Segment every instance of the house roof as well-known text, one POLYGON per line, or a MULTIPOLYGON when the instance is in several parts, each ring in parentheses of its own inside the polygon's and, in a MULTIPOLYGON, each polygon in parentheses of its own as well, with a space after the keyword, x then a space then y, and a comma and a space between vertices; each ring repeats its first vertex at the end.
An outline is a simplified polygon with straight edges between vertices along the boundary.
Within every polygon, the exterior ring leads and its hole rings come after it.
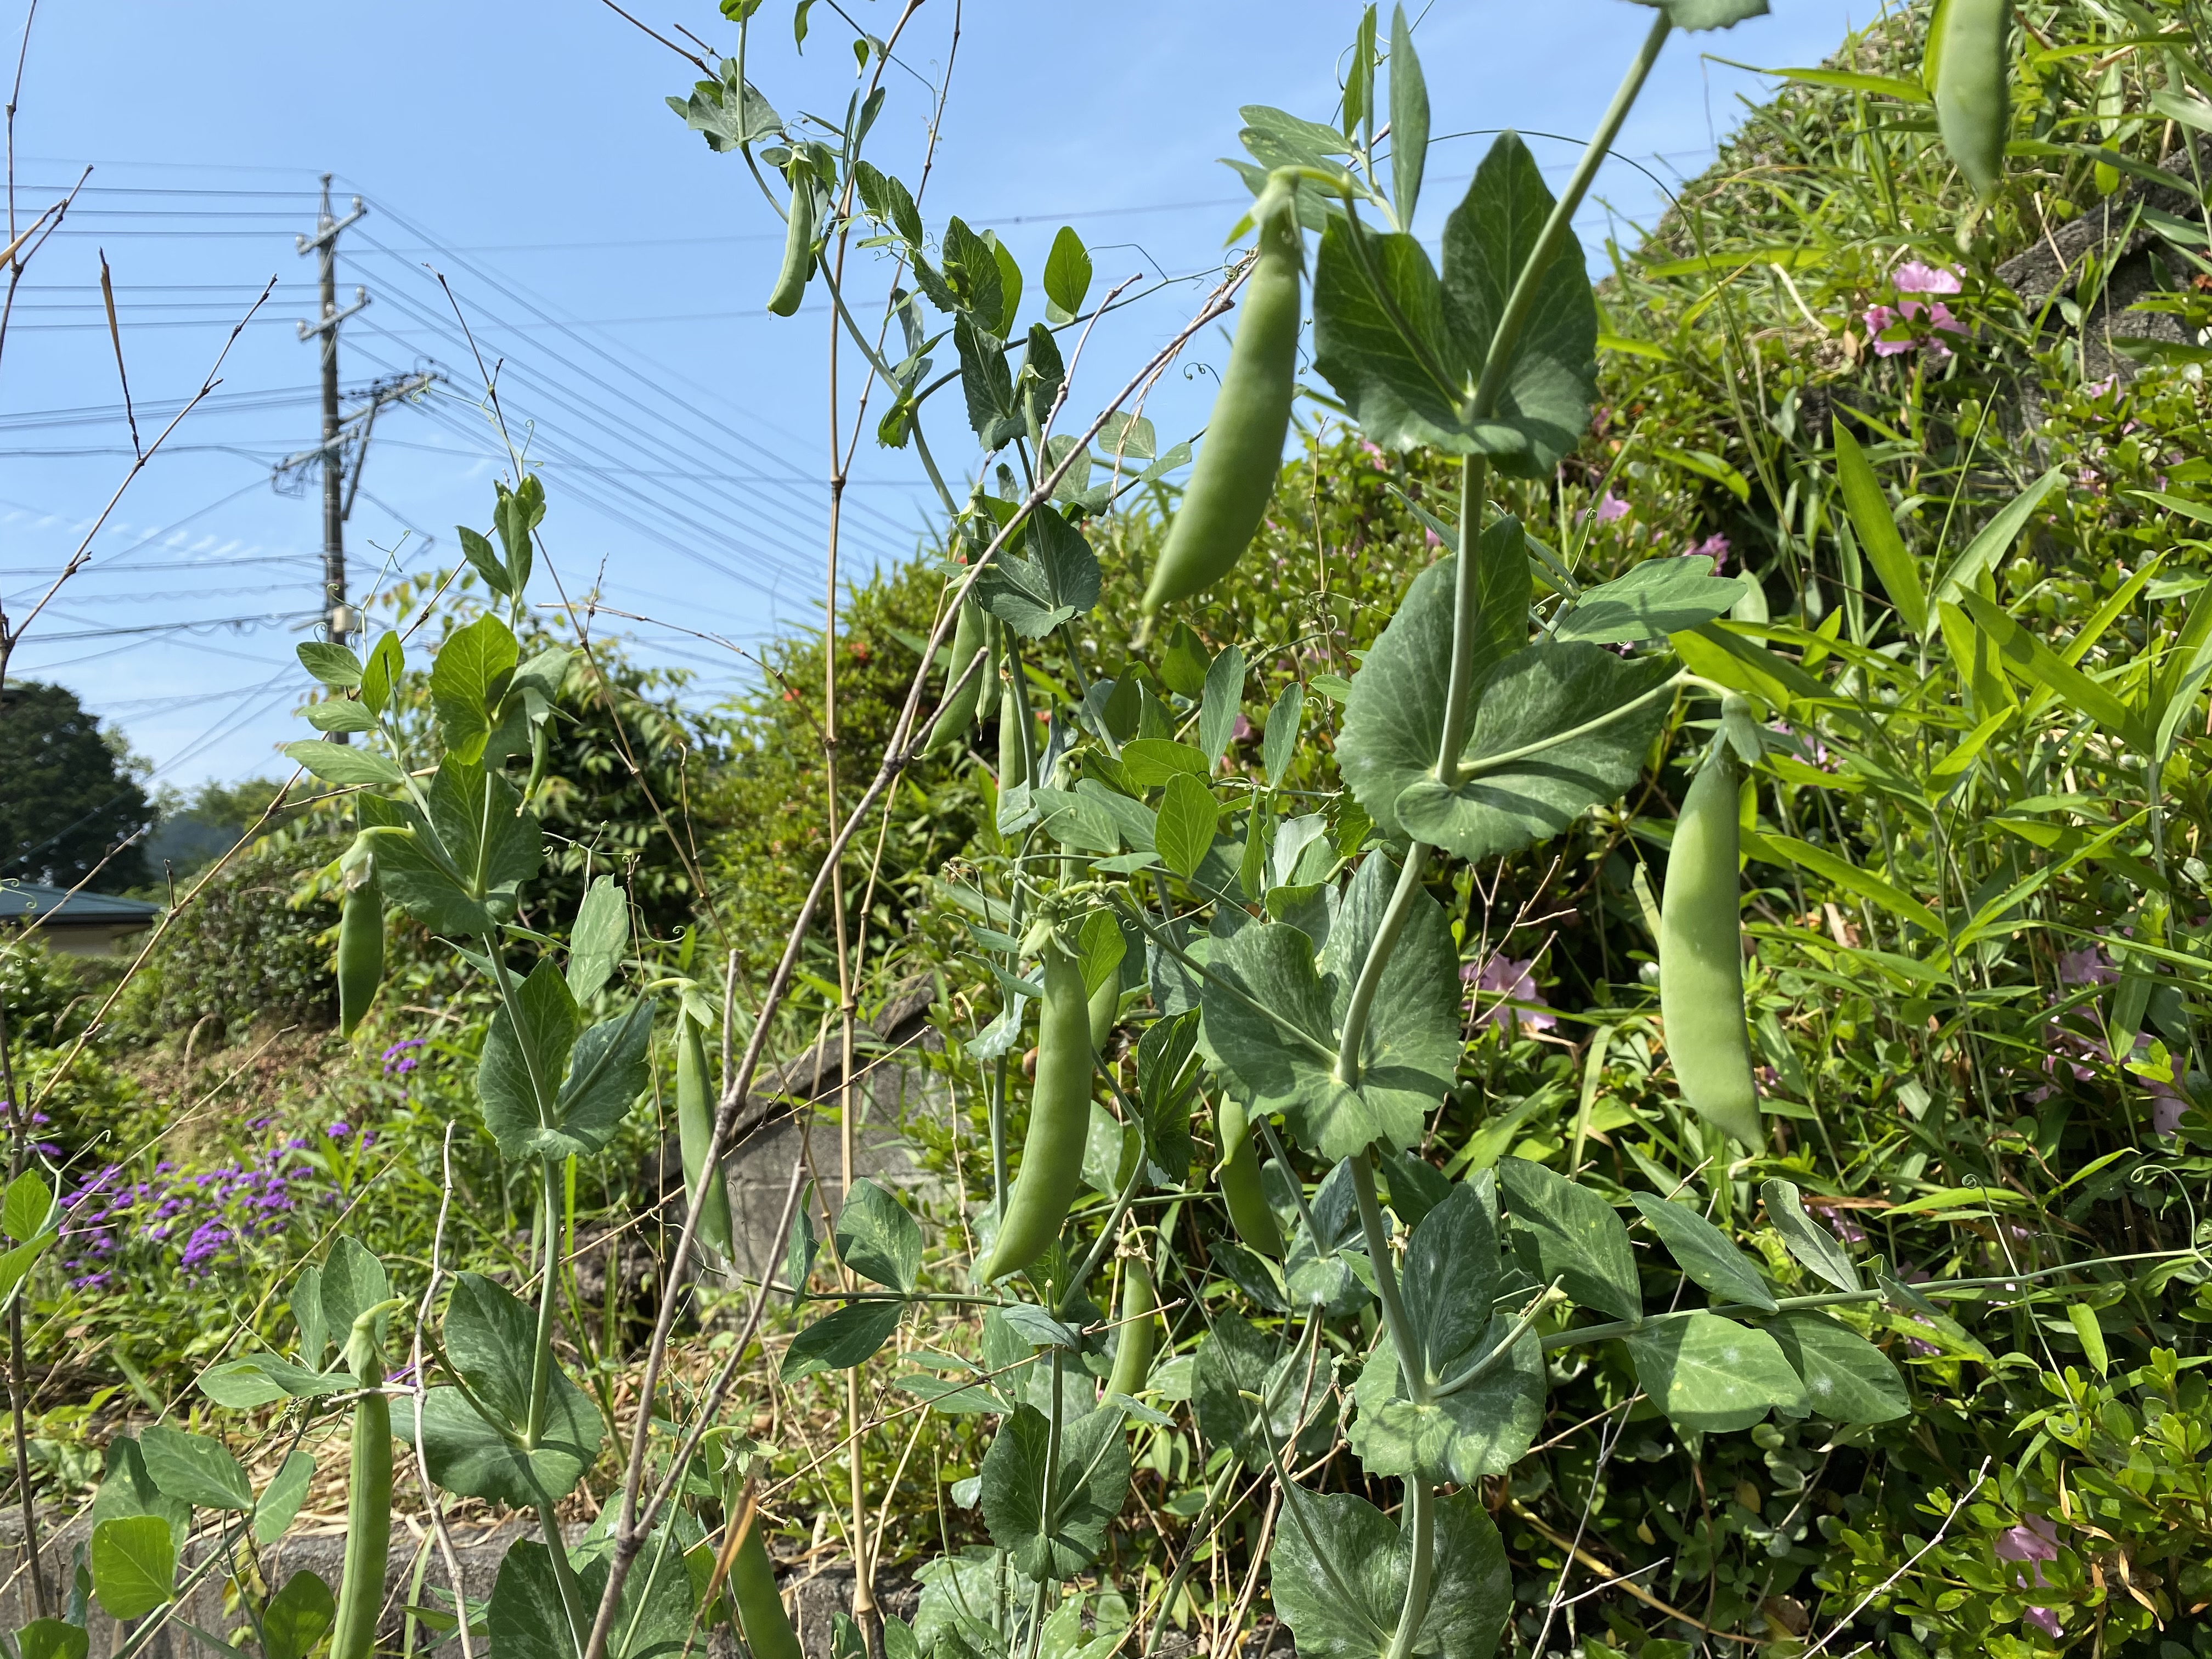
POLYGON ((162 907, 155 903, 88 891, 71 892, 67 889, 14 879, 0 879, 0 922, 20 921, 44 916, 46 927, 149 923, 161 914, 162 907))

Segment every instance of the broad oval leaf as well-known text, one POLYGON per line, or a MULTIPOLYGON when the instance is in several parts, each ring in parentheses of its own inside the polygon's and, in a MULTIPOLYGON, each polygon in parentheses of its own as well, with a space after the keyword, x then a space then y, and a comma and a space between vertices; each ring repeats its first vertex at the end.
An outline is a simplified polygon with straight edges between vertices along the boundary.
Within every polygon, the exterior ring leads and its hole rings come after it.
POLYGON ((138 1617, 173 1600, 178 1548, 167 1522, 156 1516, 141 1516, 100 1521, 93 1528, 88 1559, 94 1594, 109 1617, 123 1620, 138 1617))
POLYGON ((283 745, 280 751, 320 781, 342 787, 398 787, 404 783, 404 776, 397 764, 381 752, 366 748, 315 740, 301 740, 283 745))
POLYGON ((328 1584, 311 1570, 295 1572, 264 1607, 260 1621, 266 1659, 304 1659, 330 1630, 335 1620, 335 1599, 328 1584))
POLYGON ((1040 1583, 1071 1578, 1095 1559, 1127 1492, 1131 1467, 1120 1410, 1106 1406, 1062 1426, 1056 1460, 1051 1456, 1052 1425, 1033 1405, 1022 1404, 1003 1420, 981 1468, 981 1504, 994 1543, 1010 1553, 1016 1570, 1040 1583), (1045 1501, 1048 1467, 1053 1500, 1048 1513, 1045 1501))
MULTIPOLYGON (((1398 1525, 1362 1498, 1348 1493, 1309 1493, 1289 1491, 1273 1555, 1272 1595, 1304 1659, 1378 1659, 1389 1653, 1410 1575, 1412 1544, 1398 1525)), ((1451 1659, 1474 1659, 1493 1652, 1512 1604, 1512 1577, 1501 1537, 1474 1488, 1434 1500, 1433 1583, 1426 1615, 1407 1651, 1451 1659)))
MULTIPOLYGON (((1526 1454, 1541 1427, 1547 1383, 1540 1342, 1533 1328, 1522 1331, 1498 1361, 1473 1382, 1444 1396, 1418 1403, 1407 1397, 1394 1347, 1386 1339, 1370 1357, 1352 1392, 1359 1411, 1350 1429, 1350 1445, 1368 1475, 1405 1475, 1435 1483, 1470 1483, 1482 1476, 1504 1474, 1526 1454)), ((1512 1336, 1516 1317, 1510 1312, 1495 1316, 1478 1340, 1477 1351, 1486 1353, 1512 1336)))
POLYGON ((1878 1348, 1833 1318, 1814 1310, 1800 1310, 1769 1322, 1765 1328, 1802 1380, 1812 1413, 1838 1424, 1869 1424, 1893 1420, 1911 1412, 1911 1398, 1894 1364, 1878 1348))
POLYGON ((837 1218, 835 1235, 841 1260, 848 1267, 877 1283, 904 1293, 911 1291, 921 1264, 923 1243, 920 1225, 893 1194, 872 1181, 855 1180, 837 1218))
POLYGON ((1630 1321, 1642 1317, 1642 1300, 1633 1250, 1622 1219, 1598 1194, 1570 1182, 1544 1166, 1516 1157, 1500 1161, 1497 1171, 1511 1216, 1512 1247, 1524 1270, 1543 1283, 1557 1279, 1574 1302, 1630 1321))
POLYGON ((1717 577, 1709 555, 1648 558, 1616 580, 1583 591, 1552 631, 1553 638, 1562 642, 1580 641, 1600 644, 1662 642, 1674 634, 1728 613, 1748 586, 1743 579, 1717 577))
POLYGON ((139 1446, 149 1474, 163 1494, 194 1506, 243 1512, 253 1508, 254 1499, 244 1470, 219 1440, 156 1424, 147 1426, 139 1436, 139 1446))
POLYGON ((1662 1321, 1625 1339, 1640 1383, 1662 1412, 1680 1428, 1694 1431, 1726 1431, 1747 1428, 1777 1408, 1790 1415, 1805 1415, 1809 1405, 1806 1388, 1771 1335, 1716 1315, 1700 1312, 1686 1318, 1662 1321))
POLYGON ((906 1304, 893 1299, 851 1302, 806 1326, 793 1337, 781 1363, 780 1376, 788 1382, 825 1370, 845 1370, 861 1364, 882 1347, 896 1329, 906 1304))
POLYGON ((1638 1192, 1632 1197, 1648 1224, 1688 1277, 1720 1300, 1772 1311, 1777 1304, 1755 1265, 1726 1235, 1689 1206, 1638 1192))

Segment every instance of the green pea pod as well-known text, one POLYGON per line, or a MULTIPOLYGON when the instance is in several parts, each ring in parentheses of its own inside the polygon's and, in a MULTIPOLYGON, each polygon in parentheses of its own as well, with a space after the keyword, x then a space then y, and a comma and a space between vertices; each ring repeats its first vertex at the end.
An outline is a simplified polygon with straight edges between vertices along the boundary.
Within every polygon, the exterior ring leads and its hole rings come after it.
POLYGON ((1141 1257, 1130 1257, 1125 1262, 1120 1301, 1119 1342, 1107 1389, 1133 1397, 1145 1389, 1155 1350, 1157 1300, 1147 1266, 1141 1257))
MULTIPOLYGON (((988 665, 968 677, 967 682, 944 704, 932 726, 924 747, 926 753, 957 747, 974 720, 988 672, 988 665)), ((957 684, 978 653, 986 648, 988 616, 972 599, 963 600, 957 620, 947 673, 948 689, 957 684)))
MULTIPOLYGON (((697 1187, 711 1135, 714 1104, 702 1028, 687 1012, 678 1012, 677 1110, 681 1158, 687 1189, 697 1187)), ((727 1255, 732 1247, 731 1216, 726 1186, 720 1179, 708 1183, 700 1213, 697 1237, 709 1247, 727 1255)))
POLYGON ((1753 1075, 1743 994, 1740 915, 1738 774, 1724 738, 1714 746, 1694 778, 1677 819, 1662 899, 1659 951, 1661 1001, 1667 1042, 1682 1096, 1700 1117, 1751 1148, 1765 1139, 1753 1075))
POLYGON ((1032 721, 1026 696, 1026 684, 1018 657, 1010 648, 1005 658, 1006 673, 1001 682, 998 742, 998 787, 1002 795, 1016 783, 1033 782, 1030 740, 1032 721))
POLYGON ((1120 981, 1118 969, 1110 972, 1097 990, 1091 994, 1087 1005, 1088 1026, 1093 1050, 1103 1054, 1116 1023, 1120 1006, 1120 981))
POLYGON ((384 978, 385 920, 379 884, 374 875, 346 894, 343 903, 337 959, 337 971, 342 1035, 350 1037, 365 1015, 384 978))
POLYGON ((815 265, 814 245, 817 220, 816 191, 810 167, 795 160, 787 173, 793 189, 787 221, 787 242, 781 270, 766 307, 774 314, 788 317, 797 311, 815 265))
POLYGON ((754 1659, 803 1659, 802 1649, 778 1590, 773 1565, 765 1547, 763 1531, 757 1513, 746 1527, 728 1571, 728 1582, 744 1640, 754 1659))
POLYGON ((377 1308, 362 1315, 344 1346, 344 1361, 362 1391, 354 1405, 348 1491, 348 1514, 342 1578, 336 1607, 329 1659, 372 1659, 383 1597, 392 1517, 392 1442, 388 1398, 380 1391, 385 1376, 383 1359, 374 1338, 374 1322, 383 1311, 377 1308))
POLYGON ((976 1279, 985 1285, 1031 1266, 1053 1244, 1080 1185, 1080 1174, 1089 1127, 1094 1064, 1086 994, 1079 964, 1054 940, 1045 945, 1037 1059, 1030 1113, 1020 1164, 990 1255, 976 1279))
POLYGON ((1241 1240, 1248 1246, 1268 1256, 1280 1258, 1285 1243, 1273 1212, 1266 1201, 1260 1166, 1252 1145, 1248 1114, 1243 1104, 1223 1096, 1216 1109, 1216 1125, 1222 1156, 1216 1173, 1232 1222, 1241 1240))
POLYGON ((1171 523, 1141 607, 1144 616, 1213 585, 1234 567, 1259 527, 1279 473, 1295 387, 1297 349, 1302 312, 1303 246, 1292 187, 1287 180, 1270 180, 1252 210, 1259 234, 1258 254, 1244 287, 1242 318, 1188 488, 1171 523))
POLYGON ((1978 195, 1987 200, 2001 184, 2011 118, 2008 49, 2012 15, 2011 0, 1941 0, 1930 24, 1928 51, 1933 70, 1932 91, 1939 129, 1946 149, 1978 195))

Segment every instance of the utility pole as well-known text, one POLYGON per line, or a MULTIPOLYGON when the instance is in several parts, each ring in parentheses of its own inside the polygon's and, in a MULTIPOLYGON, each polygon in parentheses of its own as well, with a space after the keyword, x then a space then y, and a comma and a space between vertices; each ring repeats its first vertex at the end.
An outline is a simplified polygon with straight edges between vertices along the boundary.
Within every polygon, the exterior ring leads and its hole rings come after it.
POLYGON ((349 215, 342 220, 332 217, 330 191, 331 174, 324 174, 316 234, 295 238, 301 256, 313 250, 319 253, 319 301, 318 322, 296 325, 301 342, 319 336, 324 523, 324 579, 327 636, 341 645, 355 629, 356 617, 347 600, 343 526, 348 503, 343 486, 337 350, 338 324, 362 310, 369 301, 364 288, 356 287, 354 302, 342 312, 337 306, 336 277, 336 243, 340 233, 363 217, 367 210, 361 198, 354 197, 349 215))

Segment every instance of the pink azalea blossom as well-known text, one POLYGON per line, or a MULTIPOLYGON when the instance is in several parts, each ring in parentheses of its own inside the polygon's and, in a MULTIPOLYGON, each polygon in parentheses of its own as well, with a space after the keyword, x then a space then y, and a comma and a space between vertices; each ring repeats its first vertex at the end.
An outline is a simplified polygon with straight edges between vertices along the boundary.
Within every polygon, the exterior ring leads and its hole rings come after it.
MULTIPOLYGON (((2015 1583, 2024 1587, 2048 1583, 2040 1563, 2057 1559, 2057 1548, 2055 1528, 2047 1518, 2030 1515, 2024 1522, 1997 1534, 1993 1551, 2000 1559, 2026 1564, 2026 1571, 2015 1574, 2015 1583)), ((2046 1607, 2030 1606, 2023 1617, 2044 1633, 2056 1639, 2062 1632, 2057 1612, 2046 1607)))
POLYGON ((1472 985, 1477 994, 1468 1004, 1472 1010, 1482 1003, 1481 993, 1491 993, 1497 1000, 1480 1012, 1477 1024, 1492 1024, 1507 1038, 1514 1036, 1516 1023, 1524 1024, 1531 1033, 1555 1028, 1556 1017, 1541 1010, 1549 1005, 1534 981, 1534 960, 1517 961, 1495 952, 1479 964, 1463 964, 1460 972, 1463 982, 1472 985), (1534 1008, 1508 1006, 1516 1003, 1536 1005, 1534 1008))

